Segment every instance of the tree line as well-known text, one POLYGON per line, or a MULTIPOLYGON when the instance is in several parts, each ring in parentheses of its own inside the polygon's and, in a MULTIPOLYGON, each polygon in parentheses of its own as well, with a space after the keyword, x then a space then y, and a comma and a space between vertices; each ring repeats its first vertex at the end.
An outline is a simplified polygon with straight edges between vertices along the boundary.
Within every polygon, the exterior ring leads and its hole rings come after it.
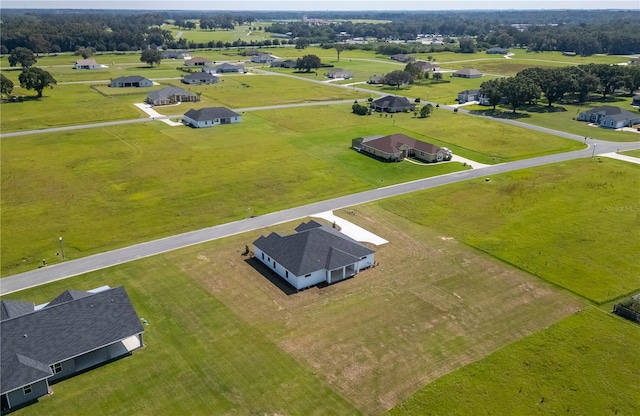
POLYGON ((526 104, 535 105, 543 95, 549 107, 571 94, 580 103, 587 101, 591 93, 600 93, 603 99, 613 94, 620 89, 625 89, 631 95, 640 88, 640 66, 636 65, 625 66, 590 63, 592 64, 555 68, 528 68, 521 71, 513 77, 502 78, 485 81, 481 84, 480 93, 488 102, 495 109, 498 104, 505 103, 509 105, 514 113, 519 108, 526 104))

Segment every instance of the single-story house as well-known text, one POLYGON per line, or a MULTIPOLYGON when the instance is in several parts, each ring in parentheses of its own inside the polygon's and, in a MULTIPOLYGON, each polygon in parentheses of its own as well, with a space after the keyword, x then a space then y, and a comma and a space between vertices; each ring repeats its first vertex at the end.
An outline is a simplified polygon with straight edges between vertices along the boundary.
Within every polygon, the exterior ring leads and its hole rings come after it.
POLYGON ((384 112, 393 113, 411 111, 415 110, 415 104, 410 102, 407 98, 403 97, 389 95, 372 101, 370 105, 373 110, 380 112, 384 112))
POLYGON ((426 61, 417 61, 413 64, 424 72, 435 72, 440 70, 441 69, 438 64, 426 61))
POLYGON ((73 69, 88 69, 92 70, 95 69, 99 69, 102 67, 93 59, 83 59, 76 61, 73 67, 73 69))
POLYGON ((40 397, 51 392, 50 383, 61 379, 70 377, 94 367, 126 355, 143 346, 143 328, 124 287, 110 288, 106 286, 87 292, 67 290, 47 304, 36 306, 28 301, 0 300, 0 320, 1 346, 0 350, 1 376, 0 390, 2 411, 12 410, 34 402, 40 397))
POLYGON ((640 94, 635 94, 632 99, 632 101, 631 105, 634 106, 640 106, 640 94))
POLYGON ((482 77, 482 73, 475 69, 469 68, 464 68, 462 69, 457 71, 453 73, 454 78, 455 77, 468 78, 478 78, 482 77))
POLYGON ((200 101, 198 96, 190 92, 184 90, 180 88, 171 86, 151 92, 147 96, 145 102, 156 106, 174 104, 182 102, 195 102, 200 101))
POLYGON ((353 73, 344 69, 336 68, 334 68, 330 70, 326 73, 327 78, 334 79, 340 78, 347 79, 353 78, 353 73))
POLYGON ((368 153, 381 159, 394 162, 403 160, 408 157, 413 157, 429 163, 452 160, 452 152, 447 148, 443 148, 429 143, 423 142, 402 134, 393 134, 386 136, 376 136, 362 137, 352 140, 352 147, 360 152, 368 153))
POLYGON ((287 68, 295 68, 297 63, 295 62, 297 61, 290 59, 286 59, 288 60, 278 60, 271 62, 270 66, 276 68, 276 67, 287 68))
POLYGON ((190 53, 187 51, 166 51, 162 52, 162 59, 190 59, 190 53))
POLYGON ((236 65, 228 63, 223 63, 212 68, 215 73, 244 73, 246 68, 242 65, 236 65))
POLYGON ((377 85, 385 83, 384 82, 384 75, 379 76, 377 75, 372 75, 367 82, 369 84, 377 85))
POLYGON ((197 67, 211 66, 213 62, 210 60, 206 58, 200 57, 194 57, 192 58, 187 60, 183 63, 187 66, 199 66, 197 67))
POLYGON ((480 97, 480 93, 479 90, 465 90, 458 93, 457 98, 458 103, 462 104, 465 103, 475 101, 479 101, 480 97))
POLYGON ((332 284, 354 276, 362 270, 371 267, 374 263, 375 252, 367 247, 345 235, 335 229, 311 220, 296 227, 294 234, 283 236, 277 233, 272 233, 266 237, 262 236, 253 242, 256 258, 297 290, 304 289, 322 283, 332 284))
POLYGON ((115 79, 111 79, 110 86, 115 88, 138 87, 148 87, 153 86, 153 82, 150 80, 141 76, 133 75, 135 76, 123 76, 115 79))
POLYGON ((198 73, 193 73, 182 77, 182 82, 186 84, 194 84, 198 85, 203 84, 213 84, 219 82, 219 78, 209 73, 205 72, 196 72, 198 73))
POLYGON ((191 109, 184 114, 184 123, 196 128, 209 127, 216 125, 223 124, 239 123, 242 119, 241 115, 230 110, 224 107, 206 107, 208 108, 195 109, 191 109))
POLYGON ((640 113, 633 113, 618 107, 606 105, 605 106, 601 106, 579 113, 578 121, 585 121, 599 125, 600 127, 613 128, 615 129, 634 125, 640 123, 640 113))
POLYGON ((496 54, 505 55, 509 53, 508 49, 504 48, 497 47, 493 47, 486 50, 487 55, 488 54, 496 54))
POLYGON ((247 56, 254 56, 259 55, 265 53, 256 49, 246 49, 242 54, 242 55, 247 56))
POLYGON ((395 60, 401 62, 410 62, 415 60, 416 59, 412 56, 407 54, 395 54, 391 56, 390 55, 390 59, 395 60))
POLYGON ((269 63, 269 64, 277 60, 276 59, 276 58, 270 54, 260 53, 261 54, 253 55, 251 58, 251 62, 256 63, 269 63))

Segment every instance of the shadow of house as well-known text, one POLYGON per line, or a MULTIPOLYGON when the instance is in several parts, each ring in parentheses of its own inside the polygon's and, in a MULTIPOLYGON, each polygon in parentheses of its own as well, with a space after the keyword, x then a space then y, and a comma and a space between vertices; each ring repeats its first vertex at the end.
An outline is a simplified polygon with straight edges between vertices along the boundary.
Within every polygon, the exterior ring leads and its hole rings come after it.
POLYGON ((245 263, 250 266, 263 277, 283 292, 287 296, 297 293, 298 291, 296 288, 276 274, 273 270, 269 268, 263 263, 254 257, 252 257, 245 260, 245 263))

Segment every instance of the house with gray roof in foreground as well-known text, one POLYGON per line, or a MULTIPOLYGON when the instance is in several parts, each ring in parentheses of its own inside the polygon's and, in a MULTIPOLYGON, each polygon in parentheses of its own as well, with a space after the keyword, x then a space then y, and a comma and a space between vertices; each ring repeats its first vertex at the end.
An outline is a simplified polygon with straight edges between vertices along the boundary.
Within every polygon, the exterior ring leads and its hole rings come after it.
POLYGON ((457 71, 452 74, 453 77, 468 78, 478 78, 482 77, 482 73, 479 71, 475 69, 471 68, 464 68, 457 71))
POLYGON ((632 126, 640 123, 640 113, 633 113, 618 107, 606 105, 593 108, 589 110, 579 113, 578 121, 587 121, 591 123, 599 125, 600 127, 611 128, 615 129, 632 126))
POLYGON ((219 78, 209 73, 205 72, 196 72, 182 77, 182 82, 186 84, 196 85, 207 84, 213 84, 219 82, 219 78))
POLYGON ((301 224, 295 229, 296 233, 284 236, 277 233, 271 233, 268 237, 262 236, 253 243, 256 258, 297 290, 304 289, 322 283, 332 284, 354 276, 362 270, 371 267, 374 263, 375 252, 367 247, 345 235, 335 229, 312 220, 301 224))
POLYGON ((241 115, 224 107, 207 107, 209 108, 191 109, 185 113, 183 119, 184 123, 196 128, 210 127, 215 125, 224 124, 239 123, 242 119, 241 115))
POLYGON ((171 86, 162 89, 150 92, 147 96, 145 102, 149 104, 157 106, 175 104, 183 102, 195 102, 200 101, 199 97, 195 94, 177 87, 171 86))
POLYGON ((49 303, 36 306, 32 303, 9 300, 0 300, 0 366, 0 389, 2 412, 10 410, 35 402, 39 397, 50 393, 50 383, 66 378, 124 356, 143 346, 143 328, 124 287, 112 288, 104 287, 87 292, 67 290, 49 303))

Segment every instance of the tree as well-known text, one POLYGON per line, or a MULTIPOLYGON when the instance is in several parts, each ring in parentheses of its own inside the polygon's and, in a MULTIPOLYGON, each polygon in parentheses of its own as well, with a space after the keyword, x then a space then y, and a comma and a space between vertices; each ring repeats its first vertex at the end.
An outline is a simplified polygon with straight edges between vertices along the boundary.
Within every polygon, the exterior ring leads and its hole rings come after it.
POLYGON ((475 42, 473 38, 466 36, 459 38, 460 49, 460 53, 474 53, 475 51, 475 42))
POLYGON ((333 45, 336 50, 337 54, 337 59, 339 63, 340 60, 340 53, 347 49, 347 45, 342 43, 337 43, 333 45))
POLYGON ((12 50, 8 60, 11 67, 15 67, 19 64, 24 68, 28 68, 34 65, 38 61, 34 54, 32 50, 22 47, 17 47, 12 50))
POLYGON ((495 110, 497 105, 502 101, 503 97, 503 89, 501 83, 501 79, 493 79, 483 82, 480 86, 480 95, 487 99, 489 102, 489 104, 493 106, 493 110, 495 110))
POLYGON ((10 95, 13 89, 14 85, 12 81, 3 74, 0 74, 0 90, 1 94, 5 94, 10 95))
POLYGON ((85 60, 86 59, 95 54, 96 50, 94 47, 90 47, 78 46, 75 52, 74 51, 74 55, 78 56, 82 56, 85 60))
POLYGON ((428 117, 433 110, 433 106, 431 104, 427 104, 421 108, 420 113, 420 118, 424 118, 428 117))
POLYGON ((624 79, 625 87, 629 89, 630 94, 633 95, 636 90, 640 89, 640 66, 636 65, 632 65, 625 68, 625 72, 624 79))
POLYGON ((598 78, 601 87, 602 96, 603 100, 608 95, 614 92, 618 88, 624 85, 624 79, 623 68, 617 65, 601 64, 597 64, 591 63, 591 64, 579 66, 580 67, 598 78))
POLYGON ((384 83, 391 86, 396 86, 398 90, 401 85, 409 84, 413 82, 413 78, 412 75, 405 71, 400 70, 396 70, 389 73, 384 76, 384 83))
POLYGON ((149 64, 152 68, 154 64, 159 64, 161 63, 162 55, 160 51, 156 49, 145 49, 147 50, 143 50, 139 61, 149 64))
POLYGON ((438 72, 434 72, 433 75, 433 79, 438 81, 442 80, 443 76, 442 73, 438 72))
POLYGON ((421 79, 423 78, 425 73, 424 72, 416 63, 410 62, 405 66, 404 71, 409 73, 415 79, 421 79))
POLYGON ((525 77, 516 77, 518 76, 506 78, 501 80, 501 89, 504 96, 513 109, 513 113, 515 113, 517 108, 521 106, 526 102, 530 102, 540 97, 540 88, 531 80, 525 77))
POLYGON ((525 76, 539 86, 547 99, 549 108, 556 102, 563 98, 564 94, 577 90, 577 83, 573 73, 565 68, 528 68, 518 73, 517 76, 525 76))
POLYGON ((38 98, 42 97, 42 91, 47 87, 53 88, 53 87, 57 82, 50 73, 39 68, 25 68, 19 76, 19 79, 21 87, 31 90, 32 89, 36 91, 38 98))
POLYGON ((309 72, 313 69, 318 69, 321 65, 321 61, 319 57, 315 55, 306 55, 301 58, 297 58, 295 69, 305 70, 305 72, 309 72))
POLYGON ((367 115, 369 111, 369 108, 360 104, 356 102, 352 106, 352 111, 354 114, 361 115, 367 115))
POLYGON ((309 46, 309 42, 307 39, 303 38, 297 38, 295 42, 295 49, 304 49, 308 47, 309 46))

